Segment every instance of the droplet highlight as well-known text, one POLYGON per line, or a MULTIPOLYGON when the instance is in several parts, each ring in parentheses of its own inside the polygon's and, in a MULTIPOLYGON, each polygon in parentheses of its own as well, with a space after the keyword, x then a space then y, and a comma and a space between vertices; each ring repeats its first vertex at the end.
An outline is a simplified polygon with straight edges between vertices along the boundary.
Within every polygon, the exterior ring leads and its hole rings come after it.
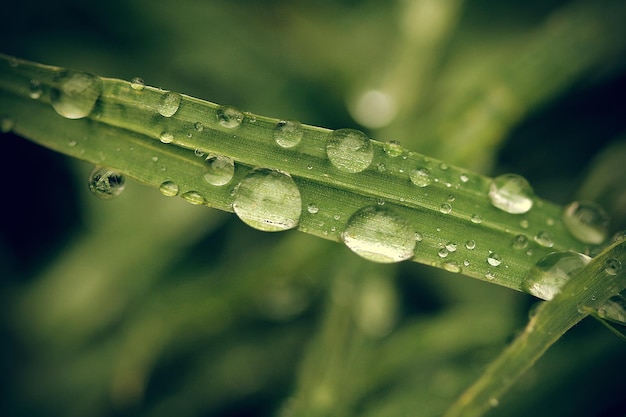
POLYGON ((69 119, 79 119, 88 116, 92 111, 96 103, 102 92, 102 82, 100 78, 91 74, 75 71, 63 71, 54 78, 53 85, 50 91, 50 97, 51 105, 58 114, 69 119))
POLYGON ((95 167, 90 174, 88 184, 90 191, 96 196, 102 199, 111 199, 120 195, 123 191, 125 187, 125 177, 120 173, 111 169, 102 167, 95 167))
POLYGON ((339 129, 334 131, 330 135, 326 147, 327 156, 333 165, 341 171, 349 173, 358 173, 368 168, 372 162, 373 158, 373 148, 370 140, 363 132, 353 129, 339 129))
POLYGON ((534 193, 532 188, 526 179, 516 174, 504 174, 494 179, 490 185, 489 198, 493 206, 508 213, 517 214, 527 213, 533 206, 533 198, 534 193))
POLYGON ((597 245, 602 243, 607 239, 609 231, 609 217, 602 207, 593 202, 579 201, 575 201, 566 206, 563 212, 562 220, 566 228, 575 238, 584 243, 597 245))
POLYGON ((282 120, 276 124, 273 133, 274 139, 278 145, 284 148, 290 148, 294 147, 300 143, 304 133, 301 123, 294 120, 282 120))
POLYGON ((298 225, 302 210, 302 204, 300 192, 290 175, 279 171, 262 168, 254 170, 243 179, 235 189, 233 207, 236 214, 243 222, 256 229, 264 231, 280 231, 294 228, 298 225))
POLYGON ((574 275, 590 262, 591 258, 587 256, 576 252, 554 252, 539 260, 527 274, 523 280, 521 285, 523 290, 537 297, 547 300, 551 300, 555 295, 559 293, 563 285, 574 275))
POLYGON ((358 255, 364 258, 375 262, 386 263, 399 262, 413 257, 416 243, 416 235, 405 220, 389 209, 378 206, 370 206, 359 210, 351 216, 344 231, 341 236, 346 246, 358 255))

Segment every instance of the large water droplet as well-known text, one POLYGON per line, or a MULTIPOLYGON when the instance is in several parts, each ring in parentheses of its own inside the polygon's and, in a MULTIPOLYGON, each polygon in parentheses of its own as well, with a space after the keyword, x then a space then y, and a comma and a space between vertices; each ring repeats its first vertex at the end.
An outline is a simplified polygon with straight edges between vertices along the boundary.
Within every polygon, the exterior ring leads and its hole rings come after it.
POLYGON ((125 185, 125 177, 121 174, 108 168, 100 167, 95 167, 93 171, 90 173, 88 185, 91 192, 96 196, 103 199, 111 199, 120 195, 124 189, 125 185))
POLYGON ((562 218, 564 224, 570 233, 577 239, 584 243, 591 244, 599 244, 606 240, 609 230, 609 216, 598 204, 591 202, 581 202, 575 201, 565 207, 562 218))
POLYGON ((301 141, 304 132, 301 123, 297 121, 291 120, 282 121, 278 122, 274 129, 273 135, 275 140, 278 145, 284 148, 290 148, 295 146, 301 141))
POLYGON ((235 168, 233 159, 229 157, 220 155, 209 155, 206 159, 205 163, 207 170, 203 177, 208 183, 217 186, 222 186, 230 182, 234 175, 235 168))
POLYGON ((179 188, 177 184, 171 181, 165 181, 160 185, 159 190, 164 196, 175 196, 179 193, 179 188))
POLYGON ((539 260, 531 270, 527 274, 522 282, 522 289, 529 293, 545 300, 551 300, 554 296, 560 292, 562 285, 592 260, 588 256, 574 252, 554 252, 539 260))
POLYGON ((302 203, 300 193, 294 181, 288 174, 278 171, 262 168, 253 170, 236 188, 233 204, 233 208, 238 217, 245 223, 254 228, 265 231, 280 231, 294 228, 298 225, 302 210, 302 203))
POLYGON ((102 82, 100 78, 91 74, 75 71, 63 71, 54 78, 53 86, 50 91, 50 98, 52 106, 59 115, 71 119, 78 119, 86 117, 90 114, 102 92, 102 82))
POLYGON ((492 205, 508 213, 517 214, 526 213, 532 208, 533 204, 532 198, 534 194, 532 188, 525 178, 515 174, 504 174, 494 179, 490 186, 489 197, 492 205))
POLYGON ((170 117, 174 115, 178 110, 180 106, 181 100, 181 95, 177 93, 171 92, 166 92, 160 97, 157 109, 160 114, 165 117, 170 117))
POLYGON ((357 211, 349 220, 345 230, 341 236, 344 242, 353 252, 366 259, 377 262, 386 263, 397 262, 412 258, 416 242, 415 234, 404 220, 389 209, 378 206, 370 206, 357 211))
POLYGON ((412 183, 419 187, 425 187, 430 184, 432 180, 430 175, 430 171, 426 168, 416 168, 418 169, 413 169, 409 172, 409 176, 412 183))
POLYGON ((39 99, 43 93, 43 87, 42 83, 38 80, 32 79, 29 84, 29 97, 33 99, 39 99))
POLYGON ((244 114, 239 110, 231 106, 221 106, 217 111, 217 118, 220 125, 229 129, 238 127, 242 122, 244 118, 244 114))
POLYGON ((351 173, 357 173, 362 171, 369 167, 373 159, 373 148, 370 140, 363 132, 352 129, 339 129, 334 131, 330 135, 326 147, 327 154, 332 164, 341 171, 351 173))

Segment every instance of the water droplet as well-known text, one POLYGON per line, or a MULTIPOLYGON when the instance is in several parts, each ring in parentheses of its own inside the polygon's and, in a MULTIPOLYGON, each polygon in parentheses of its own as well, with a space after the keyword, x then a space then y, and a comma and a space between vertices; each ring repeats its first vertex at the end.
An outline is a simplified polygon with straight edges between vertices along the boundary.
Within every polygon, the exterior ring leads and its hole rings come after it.
POLYGON ((470 261, 467 259, 463 261, 463 265, 467 267, 470 265, 470 261))
POLYGON ((449 214, 452 210, 452 206, 448 203, 442 203, 440 207, 440 212, 444 214, 449 214))
POLYGON ((526 213, 532 208, 533 204, 532 196, 534 195, 532 188, 525 178, 515 174, 504 174, 494 179, 490 186, 489 197, 493 206, 508 213, 517 214, 526 213))
POLYGON ((0 117, 0 132, 3 133, 7 133, 11 131, 14 127, 15 123, 14 122, 11 118, 7 116, 2 116, 4 117, 0 117))
POLYGON ((453 242, 449 242, 445 244, 445 248, 450 252, 455 252, 457 249, 457 244, 453 242))
POLYGON ((473 214, 470 219, 472 223, 478 224, 482 223, 482 217, 478 214, 473 214))
POLYGON ((194 155, 197 157, 204 157, 205 153, 200 149, 195 149, 194 151, 194 155))
POLYGON ((598 315, 602 318, 610 320, 623 325, 626 325, 626 300, 622 295, 618 295, 610 298, 598 308, 598 315))
POLYGON ((202 195, 195 191, 189 191, 185 193, 180 196, 187 202, 193 205, 201 205, 206 203, 206 201, 202 195))
POLYGON ((429 186, 432 180, 430 175, 430 171, 426 168, 418 168, 410 171, 409 176, 412 183, 419 187, 424 187, 429 186))
POLYGON ((501 264, 502 260, 499 254, 495 253, 490 251, 490 252, 487 259, 488 264, 495 267, 499 266, 501 264))
POLYGON ((69 140, 67 144, 69 146, 67 147, 72 147, 76 146, 77 142, 76 140, 69 140))
POLYGON ((217 111, 217 118, 220 125, 226 128, 232 129, 240 126, 244 118, 244 114, 239 110, 231 106, 221 106, 217 111))
POLYGON ((544 231, 540 231, 534 238, 534 239, 539 245, 550 248, 554 245, 553 239, 551 235, 547 232, 544 231))
POLYGON ((90 114, 102 92, 102 82, 100 78, 88 73, 73 71, 63 71, 54 78, 53 86, 50 91, 50 97, 51 105, 59 115, 71 119, 78 119, 86 117, 90 114))
POLYGON ((379 172, 384 172, 386 171, 386 167, 384 163, 379 163, 378 165, 377 163, 377 168, 379 172))
POLYGON ((465 247, 469 250, 471 250, 475 249, 476 246, 476 242, 473 240, 469 240, 465 243, 465 247))
POLYGON ((222 186, 230 182, 234 175, 235 168, 234 167, 234 160, 226 156, 216 155, 210 155, 206 158, 205 165, 207 169, 205 174, 203 176, 204 180, 210 184, 216 186, 222 186))
POLYGON ((456 198, 453 194, 449 194, 451 195, 448 195, 447 200, 449 202, 454 202, 456 198))
POLYGON ((562 286, 591 260, 588 256, 574 252, 554 252, 539 260, 527 274, 524 278, 521 285, 523 290, 533 295, 546 300, 551 300, 555 295, 559 293, 562 286))
POLYGON ((31 79, 29 85, 29 97, 33 99, 39 99, 43 93, 43 86, 41 82, 37 80, 33 79, 31 79))
POLYGON ((446 170, 448 169, 448 165, 447 164, 442 162, 440 165, 440 169, 445 171, 446 170))
POLYGON ((284 148, 291 148, 297 145, 302 139, 304 131, 300 122, 293 120, 282 120, 277 123, 273 133, 274 139, 278 145, 284 148))
POLYGON ((199 122, 195 122, 194 125, 194 130, 197 132, 202 132, 204 130, 204 126, 203 123, 199 122))
POLYGON ((171 181, 165 181, 160 185, 159 190, 164 196, 174 196, 178 195, 179 189, 178 185, 175 183, 171 181))
POLYGON ((150 158, 152 159, 151 160, 156 163, 157 161, 158 163, 158 158, 159 160, 158 156, 154 156, 150 158))
POLYGON ((389 209, 375 206, 370 206, 357 211, 349 220, 346 228, 341 236, 345 244, 354 252, 364 258, 372 261, 386 263, 397 262, 412 258, 416 242, 415 234, 404 220, 389 209))
POLYGON ((489 271, 485 274, 485 278, 489 280, 494 280, 495 278, 495 274, 493 272, 489 271))
POLYGON ((334 131, 330 135, 326 147, 327 155, 333 165, 341 171, 349 173, 357 173, 362 171, 369 167, 373 159, 373 148, 370 140, 363 132, 352 129, 339 129, 334 131))
POLYGON ((245 223, 254 228, 265 231, 280 231, 294 228, 298 225, 302 210, 302 205, 300 193, 293 179, 286 173, 268 169, 260 168, 254 170, 243 179, 236 188, 233 204, 233 208, 238 217, 245 223))
POLYGON ((451 272, 456 273, 460 273, 462 270, 460 266, 457 262, 453 261, 451 261, 443 263, 443 268, 448 271, 451 272))
POLYGON ((441 258, 444 258, 448 256, 449 255, 449 251, 444 247, 445 248, 441 248, 438 252, 438 256, 441 258))
POLYGON ((143 79, 139 77, 135 77, 131 79, 130 84, 130 85, 133 90, 140 91, 144 89, 145 87, 145 83, 143 79))
POLYGON ((319 208, 313 203, 309 203, 307 207, 307 211, 311 214, 316 214, 319 212, 319 208))
POLYGON ((88 185, 91 192, 96 196, 103 199, 111 199, 120 195, 124 189, 125 185, 125 177, 121 174, 108 168, 100 167, 95 167, 93 171, 90 173, 88 185))
POLYGON ((172 133, 166 132, 165 131, 161 133, 159 138, 162 143, 167 144, 168 144, 172 142, 174 138, 172 133))
POLYGON ((609 230, 609 216, 598 204, 591 202, 583 202, 575 201, 565 207, 562 218, 564 224, 568 231, 577 239, 584 243, 591 244, 600 244, 607 238, 609 230))
POLYGON ((619 273, 622 267, 622 266, 621 262, 617 259, 613 258, 606 260, 605 267, 605 271, 607 274, 615 276, 619 273))
POLYGON ((461 174, 460 177, 461 182, 466 183, 469 181, 469 176, 466 174, 461 174))
POLYGON ((393 158, 400 156, 404 151, 399 141, 391 140, 386 142, 383 146, 383 148, 387 155, 393 158))
POLYGON ((159 100, 158 104, 157 109, 160 114, 165 117, 170 117, 174 115, 179 109, 182 98, 180 94, 172 92, 167 92, 162 94, 159 100))
POLYGON ((423 234, 419 232, 415 232, 415 239, 417 242, 421 242, 423 239, 423 234))
POLYGON ((520 221, 520 226, 525 229, 527 229, 529 226, 529 221, 526 219, 524 219, 520 221))
POLYGON ((523 249, 527 247, 528 245, 528 237, 522 234, 518 234, 520 235, 515 236, 513 240, 512 247, 516 249, 523 249))

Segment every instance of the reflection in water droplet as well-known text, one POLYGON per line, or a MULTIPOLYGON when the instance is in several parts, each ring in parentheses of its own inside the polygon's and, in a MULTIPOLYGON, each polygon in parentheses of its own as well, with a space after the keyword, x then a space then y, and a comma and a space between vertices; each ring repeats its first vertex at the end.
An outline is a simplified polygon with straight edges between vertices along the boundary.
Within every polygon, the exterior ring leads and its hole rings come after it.
POLYGON ((179 188, 177 184, 171 181, 165 181, 160 185, 159 190, 164 196, 175 196, 179 193, 179 188))
POLYGON ((78 119, 86 117, 90 114, 102 92, 102 82, 100 78, 88 73, 73 71, 63 71, 54 78, 53 85, 50 91, 50 97, 51 105, 59 115, 71 119, 78 119))
POLYGON ((539 260, 527 274, 522 281, 522 289, 531 294, 545 300, 551 300, 555 295, 559 293, 562 285, 592 260, 588 256, 574 252, 554 252, 539 260))
POLYGON ((562 218, 564 224, 568 231, 577 239, 584 243, 591 244, 600 244, 607 238, 609 230, 609 216, 598 204, 591 202, 582 202, 576 201, 569 204, 564 210, 562 218))
POLYGON ((96 196, 103 199, 111 199, 120 195, 124 189, 125 185, 125 179, 123 175, 111 169, 102 167, 95 167, 93 171, 90 173, 88 185, 91 192, 96 196))
POLYGON ((170 117, 174 115, 179 109, 182 98, 180 94, 172 92, 167 92, 162 94, 159 100, 158 104, 157 109, 160 114, 165 117, 170 117))
POLYGON ((206 203, 206 201, 202 195, 195 191, 189 191, 181 195, 182 198, 189 203, 193 205, 201 205, 206 203))
POLYGON ((245 223, 254 228, 265 231, 280 231, 294 228, 298 225, 302 210, 302 204, 300 192, 292 178, 286 173, 268 169, 260 168, 254 170, 243 179, 236 188, 233 204, 233 208, 238 217, 245 223))
POLYGON ((544 231, 540 231, 534 238, 534 239, 539 245, 550 248, 554 245, 553 239, 551 235, 547 232, 544 231))
POLYGON ((130 84, 130 85, 133 90, 140 91, 144 89, 145 87, 145 83, 143 79, 139 77, 135 77, 131 79, 130 84))
POLYGON ((204 180, 210 184, 216 186, 222 186, 230 182, 234 175, 235 168, 233 159, 226 156, 216 155, 209 155, 206 159, 205 164, 206 168, 206 172, 203 176, 204 180))
POLYGON ((621 263, 618 259, 612 258, 606 261, 605 267, 605 271, 607 274, 615 276, 619 273, 622 267, 621 263))
POLYGON ((276 124, 273 134, 275 140, 278 145, 284 148, 290 148, 296 146, 302 139, 304 131, 300 122, 293 120, 282 120, 276 124))
POLYGON ((430 171, 426 168, 418 168, 410 171, 409 176, 412 183, 419 187, 425 187, 430 184, 432 180, 430 175, 430 171))
POLYGON ((244 118, 244 114, 239 110, 231 106, 221 106, 217 111, 217 118, 220 125, 226 128, 232 129, 240 126, 244 118))
POLYGON ((174 138, 172 134, 164 131, 165 132, 162 132, 159 138, 162 143, 167 144, 171 143, 172 142, 174 138))
POLYGON ((33 79, 31 81, 30 79, 29 90, 29 97, 33 99, 39 99, 43 93, 43 86, 41 82, 37 80, 33 79))
POLYGON ((357 173, 362 171, 369 167, 373 159, 373 148, 370 140, 363 132, 352 129, 339 129, 332 132, 329 136, 326 146, 327 155, 332 164, 341 171, 349 173, 357 173))
POLYGON ((416 236, 404 219, 397 215, 389 209, 377 206, 370 206, 357 211, 349 220, 345 230, 341 236, 345 244, 354 252, 364 258, 372 261, 384 263, 398 262, 409 259, 413 256, 416 243, 416 236))
POLYGON ((492 266, 496 267, 500 265, 502 261, 500 255, 499 255, 496 253, 490 251, 489 255, 487 259, 488 264, 492 266))
POLYGON ((506 174, 498 177, 493 180, 490 187, 489 196, 492 205, 508 213, 519 214, 528 212, 533 207, 533 202, 532 198, 534 194, 532 188, 525 178, 515 174, 506 174))

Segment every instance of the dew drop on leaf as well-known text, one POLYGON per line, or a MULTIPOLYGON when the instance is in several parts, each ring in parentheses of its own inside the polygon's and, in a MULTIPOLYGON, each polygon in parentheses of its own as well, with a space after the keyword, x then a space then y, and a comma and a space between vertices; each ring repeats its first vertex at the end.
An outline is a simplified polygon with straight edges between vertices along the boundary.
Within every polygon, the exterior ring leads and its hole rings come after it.
POLYGON ((130 85, 133 90, 140 91, 144 89, 145 85, 145 83, 143 79, 139 77, 135 77, 131 79, 130 84, 130 85))
POLYGON ((444 214, 449 214, 452 210, 452 206, 448 203, 442 203, 440 206, 440 212, 444 214))
POLYGON ((430 172, 427 168, 418 168, 412 169, 409 173, 409 177, 412 183, 419 187, 424 187, 429 186, 432 181, 431 177, 430 172))
POLYGON ((493 206, 508 213, 519 214, 528 212, 533 206, 533 192, 532 188, 525 178, 515 174, 504 174, 494 179, 490 185, 489 198, 493 206))
POLYGON ((316 204, 312 203, 309 203, 307 207, 307 211, 311 214, 317 214, 319 211, 319 209, 316 204))
POLYGON ((619 273, 622 267, 622 266, 621 262, 617 259, 613 258, 606 260, 605 267, 605 271, 607 274, 615 276, 619 273))
POLYGON ((514 237, 512 245, 513 248, 518 249, 523 249, 527 247, 528 245, 528 237, 523 234, 518 234, 518 235, 514 237))
POLYGON ((567 229, 575 238, 584 243, 597 245, 606 240, 609 230, 609 217, 602 207, 593 202, 585 202, 575 201, 566 206, 563 212, 562 219, 564 224, 567 229))
POLYGON ((175 183, 171 181, 165 181, 160 185, 159 190, 164 196, 174 196, 178 195, 179 189, 178 185, 175 183))
POLYGON ((349 173, 358 173, 368 168, 372 162, 373 158, 373 148, 370 140, 363 132, 353 129, 339 129, 332 132, 329 136, 326 146, 327 155, 330 161, 335 167, 341 171, 349 173))
POLYGON ((125 185, 125 177, 121 174, 108 168, 100 167, 95 167, 90 174, 88 185, 91 192, 96 196, 102 199, 111 199, 120 195, 124 189, 125 185))
POLYGON ((171 143, 172 142, 174 138, 172 133, 163 131, 165 132, 163 132, 161 133, 159 138, 162 143, 167 144, 171 143))
POLYGON ((465 246, 468 250, 472 250, 475 249, 476 246, 476 242, 473 240, 468 240, 467 242, 466 240, 465 246))
POLYGON ((172 92, 164 92, 159 99, 158 105, 157 109, 160 114, 165 117, 170 117, 174 115, 179 109, 182 98, 180 94, 172 92))
POLYGON ((204 180, 210 184, 216 186, 222 186, 230 182, 234 175, 235 169, 233 159, 226 156, 210 154, 205 161, 206 172, 203 176, 204 180))
POLYGON ((223 127, 231 129, 240 126, 244 118, 244 114, 236 108, 231 106, 220 106, 217 111, 217 115, 218 123, 223 127))
POLYGON ((492 266, 496 267, 500 265, 502 261, 502 260, 499 254, 492 252, 490 252, 487 258, 487 263, 492 266))
POLYGON ((555 295, 559 293, 562 287, 568 280, 592 260, 587 256, 579 253, 569 252, 554 252, 539 260, 526 275, 521 284, 523 290, 537 297, 547 300, 551 300, 555 295))
POLYGON ((205 199, 202 195, 195 191, 189 191, 185 193, 180 196, 187 202, 193 205, 201 205, 206 203, 205 199))
POLYGON ((277 123, 274 129, 273 134, 274 139, 278 145, 284 148, 291 148, 297 145, 302 139, 304 131, 300 122, 293 120, 282 120, 277 123))
POLYGON ((50 102, 55 111, 60 115, 69 119, 78 119, 86 117, 90 114, 102 92, 102 82, 100 78, 91 74, 75 71, 62 71, 54 78, 52 87, 50 91, 50 102))
POLYGON ((540 245, 549 248, 551 248, 554 244, 551 234, 545 231, 540 231, 534 238, 535 241, 540 245))
POLYGON ((233 208, 238 217, 245 223, 256 229, 264 231, 280 231, 294 228, 298 225, 302 210, 302 204, 300 192, 290 175, 279 171, 262 168, 257 168, 245 177, 236 187, 234 197, 233 208))
POLYGON ((38 80, 32 79, 29 84, 29 97, 33 99, 38 99, 42 96, 43 92, 43 87, 42 83, 38 80))

